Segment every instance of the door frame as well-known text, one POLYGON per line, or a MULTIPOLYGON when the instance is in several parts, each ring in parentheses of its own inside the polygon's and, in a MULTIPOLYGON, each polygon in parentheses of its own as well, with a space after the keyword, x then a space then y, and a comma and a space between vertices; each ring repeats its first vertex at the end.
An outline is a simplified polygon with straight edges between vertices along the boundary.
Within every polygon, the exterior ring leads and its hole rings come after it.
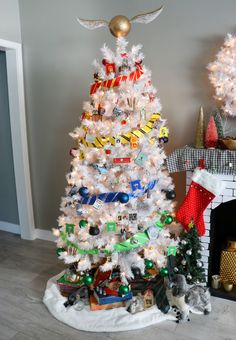
MULTIPOLYGON (((23 239, 33 240, 37 237, 35 229, 32 196, 30 172, 28 148, 26 118, 25 108, 24 85, 22 50, 22 44, 2 39, 0 39, 0 50, 5 51, 6 55, 7 75, 8 87, 9 105, 11 132, 12 146, 16 188, 17 201, 19 218, 19 227, 18 231, 23 239)), ((3 229, 7 230, 7 226, 11 229, 11 224, 6 222, 6 227, 3 229)), ((13 226, 12 230, 8 230, 17 233, 17 229, 13 226)))

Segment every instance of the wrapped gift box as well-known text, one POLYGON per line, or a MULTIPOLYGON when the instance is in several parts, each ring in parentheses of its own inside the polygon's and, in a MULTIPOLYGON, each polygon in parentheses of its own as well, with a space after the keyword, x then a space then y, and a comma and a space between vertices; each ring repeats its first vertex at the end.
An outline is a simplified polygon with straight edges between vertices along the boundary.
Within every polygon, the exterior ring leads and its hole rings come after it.
POLYGON ((90 308, 92 311, 101 310, 111 309, 116 308, 123 307, 125 306, 125 302, 118 302, 107 304, 99 304, 97 300, 96 299, 93 294, 91 295, 90 296, 90 308))
POLYGON ((221 280, 227 280, 231 282, 235 285, 236 285, 236 251, 231 251, 225 250, 221 252, 220 274, 221 280))
POLYGON ((64 274, 62 277, 57 280, 57 285, 60 291, 62 296, 68 297, 71 293, 75 292, 78 288, 82 286, 84 284, 81 282, 73 283, 65 279, 64 274))

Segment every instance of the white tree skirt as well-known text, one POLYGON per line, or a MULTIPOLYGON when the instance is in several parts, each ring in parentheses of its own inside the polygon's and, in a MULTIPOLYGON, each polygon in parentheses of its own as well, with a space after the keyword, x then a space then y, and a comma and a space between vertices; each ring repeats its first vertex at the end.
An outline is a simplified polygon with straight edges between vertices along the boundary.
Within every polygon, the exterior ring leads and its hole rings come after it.
POLYGON ((85 331, 98 332, 112 332, 132 330, 143 328, 167 320, 176 320, 175 316, 170 314, 164 314, 155 306, 152 307, 142 312, 133 315, 126 311, 125 307, 123 307, 107 310, 91 311, 89 306, 85 306, 84 310, 77 311, 74 305, 65 309, 64 304, 66 298, 61 295, 56 283, 56 280, 61 277, 62 273, 53 277, 48 281, 44 296, 43 301, 52 315, 57 319, 74 328, 85 331))

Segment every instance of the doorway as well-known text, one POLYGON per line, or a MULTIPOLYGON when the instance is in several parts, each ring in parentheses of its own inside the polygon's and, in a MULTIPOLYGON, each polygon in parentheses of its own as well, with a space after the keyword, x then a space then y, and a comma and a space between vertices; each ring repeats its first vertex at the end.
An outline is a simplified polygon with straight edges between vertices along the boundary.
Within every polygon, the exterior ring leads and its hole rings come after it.
POLYGON ((17 201, 14 169, 13 156, 11 137, 10 117, 9 108, 8 89, 7 78, 6 55, 6 51, 0 51, 0 153, 1 157, 0 176, 0 224, 4 229, 4 225, 8 225, 8 228, 10 228, 17 233, 20 233, 19 223, 19 219, 17 201))
POLYGON ((0 110, 4 110, 4 114, 0 111, 1 117, 1 124, 4 124, 8 131, 3 133, 4 138, 1 148, 1 166, 3 164, 3 168, 0 173, 1 192, 0 201, 1 206, 0 209, 0 230, 2 230, 19 233, 22 238, 32 240, 36 238, 33 212, 31 186, 29 164, 26 124, 24 93, 23 72, 22 53, 21 44, 1 39, 0 40, 0 53, 2 74, 0 73, 2 89, 2 106, 0 110), (2 154, 5 154, 6 164, 4 164, 4 160, 2 154))

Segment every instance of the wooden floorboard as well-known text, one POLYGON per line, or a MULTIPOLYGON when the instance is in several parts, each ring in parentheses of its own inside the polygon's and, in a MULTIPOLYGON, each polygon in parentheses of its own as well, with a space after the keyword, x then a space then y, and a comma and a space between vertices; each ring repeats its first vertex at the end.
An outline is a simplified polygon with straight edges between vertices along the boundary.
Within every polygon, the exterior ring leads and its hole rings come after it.
POLYGON ((124 340, 207 340, 236 340, 236 302, 212 297, 213 311, 209 316, 203 316, 191 315, 191 322, 179 324, 172 322, 166 322, 140 330, 130 332, 110 333, 94 333, 78 331, 60 322, 52 317, 42 302, 42 298, 47 280, 62 270, 65 266, 57 259, 54 243, 40 240, 30 241, 21 240, 19 235, 12 234, 0 231, 0 340, 72 340, 93 340, 97 339, 124 340))

